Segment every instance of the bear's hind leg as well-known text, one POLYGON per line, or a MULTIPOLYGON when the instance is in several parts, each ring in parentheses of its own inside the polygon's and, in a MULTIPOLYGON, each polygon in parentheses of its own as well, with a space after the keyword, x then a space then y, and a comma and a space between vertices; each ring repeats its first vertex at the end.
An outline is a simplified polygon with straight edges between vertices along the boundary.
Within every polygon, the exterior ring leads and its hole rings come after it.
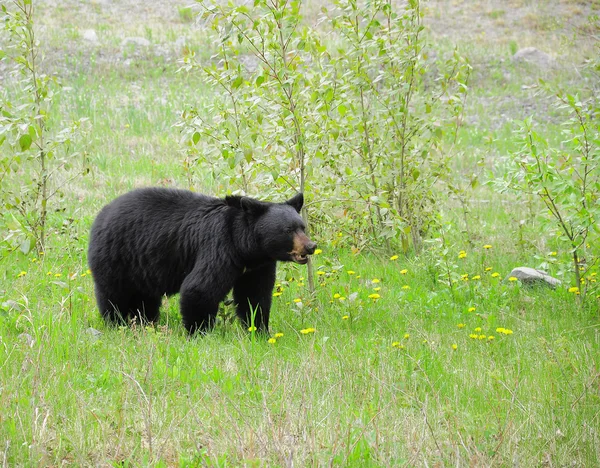
POLYGON ((95 287, 95 292, 99 311, 106 323, 113 325, 126 325, 127 323, 129 311, 129 302, 126 296, 119 294, 113 294, 109 295, 99 287, 95 287))
POLYGON ((157 321, 159 317, 159 311, 161 303, 161 297, 152 297, 135 294, 129 299, 128 309, 130 316, 136 319, 141 323, 153 323, 157 321))

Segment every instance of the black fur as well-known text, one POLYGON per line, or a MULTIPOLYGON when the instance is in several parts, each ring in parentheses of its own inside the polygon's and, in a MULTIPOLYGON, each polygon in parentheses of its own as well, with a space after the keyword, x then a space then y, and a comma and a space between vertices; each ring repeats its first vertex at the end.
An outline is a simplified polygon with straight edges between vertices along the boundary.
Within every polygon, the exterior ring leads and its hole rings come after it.
POLYGON ((180 307, 184 325, 190 333, 209 330, 214 324, 219 304, 232 288, 238 315, 246 327, 250 325, 252 312, 255 311, 254 325, 261 331, 267 332, 277 261, 295 261, 305 263, 306 255, 312 254, 316 246, 304 233, 305 226, 299 214, 304 198, 301 193, 284 203, 278 204, 259 201, 248 197, 233 196, 220 199, 181 190, 154 188, 146 188, 132 191, 116 199, 101 210, 92 227, 88 252, 88 261, 93 275, 99 311, 108 323, 122 323, 136 317, 149 322, 158 320, 162 296, 180 293, 180 307))

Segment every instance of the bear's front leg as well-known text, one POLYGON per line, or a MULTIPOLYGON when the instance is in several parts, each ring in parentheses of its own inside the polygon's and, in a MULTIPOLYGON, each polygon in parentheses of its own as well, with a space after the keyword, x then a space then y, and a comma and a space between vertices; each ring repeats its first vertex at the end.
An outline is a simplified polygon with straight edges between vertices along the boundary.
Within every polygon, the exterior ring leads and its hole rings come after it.
POLYGON ((198 274, 194 272, 187 276, 182 285, 180 292, 180 310, 182 317, 184 326, 190 334, 210 331, 214 325, 218 310, 218 305, 224 298, 227 292, 223 284, 211 283, 206 283, 207 276, 198 274), (205 281, 202 285, 202 277, 205 281))
POLYGON ((233 295, 237 310, 237 314, 246 328, 250 327, 252 323, 261 332, 268 333, 269 329, 269 319, 273 290, 276 274, 276 262, 271 262, 258 268, 246 271, 236 282, 233 289, 233 295), (254 313, 254 320, 251 319, 254 313))

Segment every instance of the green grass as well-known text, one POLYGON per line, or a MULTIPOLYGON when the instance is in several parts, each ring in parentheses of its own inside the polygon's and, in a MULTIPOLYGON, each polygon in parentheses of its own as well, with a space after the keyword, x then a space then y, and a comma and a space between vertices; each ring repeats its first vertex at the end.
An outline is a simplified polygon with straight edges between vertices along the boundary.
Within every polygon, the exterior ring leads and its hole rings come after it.
MULTIPOLYGON (((165 300, 160 323, 155 327, 106 328, 95 308, 92 281, 87 273, 86 252, 89 228, 98 210, 116 195, 140 185, 188 186, 176 122, 185 106, 212 98, 199 77, 178 72, 176 62, 147 53, 132 57, 128 66, 84 51, 66 58, 58 54, 48 58, 67 88, 57 101, 58 119, 89 117, 91 130, 78 148, 91 160, 92 173, 65 186, 51 216, 49 244, 44 256, 15 252, 0 259, 0 461, 6 466, 291 466, 483 466, 596 465, 600 459, 600 329, 596 291, 582 305, 569 291, 568 254, 536 220, 539 204, 496 193, 492 185, 482 184, 466 192, 468 213, 465 220, 456 199, 448 196, 441 205, 442 220, 453 225, 448 244, 448 265, 456 275, 470 275, 449 287, 443 280, 439 254, 429 243, 421 256, 393 259, 374 251, 354 254, 352 241, 325 229, 318 240, 322 253, 314 257, 319 279, 315 296, 307 292, 305 267, 282 264, 277 275, 281 295, 274 298, 270 329, 284 334, 273 345, 243 330, 225 306, 213 334, 188 339, 181 323, 176 296, 165 300), (544 265, 565 284, 555 290, 507 281, 512 267, 544 265), (510 336, 497 332, 498 328, 511 329, 510 336)), ((475 67, 466 114, 454 151, 462 156, 451 164, 457 181, 477 172, 482 182, 501 171, 503 156, 517 148, 512 123, 528 113, 520 104, 530 98, 543 131, 558 134, 559 124, 530 87, 530 71, 485 55, 496 46, 484 43, 466 49, 475 67)), ((189 18, 174 8, 172 23, 161 25, 128 24, 123 32, 104 15, 96 29, 117 48, 118 34, 150 36, 154 43, 179 36, 189 18)), ((62 9, 43 19, 49 24, 70 24, 70 30, 49 29, 48 44, 58 44, 75 35, 73 12, 62 9)), ((577 85, 576 73, 558 73, 558 83, 577 85)), ((196 190, 213 191, 208 179, 192 181, 196 190)), ((500 43, 501 55, 508 56, 510 47, 500 43)))

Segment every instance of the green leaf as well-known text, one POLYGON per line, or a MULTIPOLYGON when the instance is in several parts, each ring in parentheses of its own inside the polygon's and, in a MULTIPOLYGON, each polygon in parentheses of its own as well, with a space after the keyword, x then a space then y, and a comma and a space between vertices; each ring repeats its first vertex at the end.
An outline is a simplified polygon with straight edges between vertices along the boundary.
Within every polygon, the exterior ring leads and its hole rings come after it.
POLYGON ((265 81, 265 77, 262 75, 258 75, 255 81, 256 86, 261 86, 264 81, 265 81))
POLYGON ((233 81, 232 86, 235 89, 239 88, 243 82, 243 76, 240 75, 233 81))
POLYGON ((200 139, 200 134, 199 132, 195 132, 192 137, 193 144, 196 145, 197 145, 200 139))
POLYGON ((23 134, 19 139, 19 144, 21 151, 25 151, 29 149, 32 143, 32 139, 30 135, 28 134, 23 134))

